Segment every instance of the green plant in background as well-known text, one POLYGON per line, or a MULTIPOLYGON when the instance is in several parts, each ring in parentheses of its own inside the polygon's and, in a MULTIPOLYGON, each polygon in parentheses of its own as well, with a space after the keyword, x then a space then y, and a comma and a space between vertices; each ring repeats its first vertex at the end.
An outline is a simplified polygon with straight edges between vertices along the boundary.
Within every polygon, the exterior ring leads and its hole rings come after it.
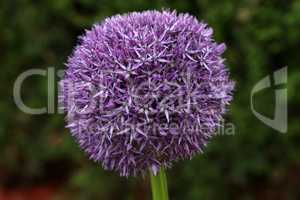
MULTIPOLYGON (((229 49, 225 52, 226 61, 235 80, 239 83, 227 122, 232 120, 235 124, 236 136, 216 136, 202 155, 185 165, 178 163, 168 175, 171 199, 255 199, 259 198, 270 199, 299 199, 298 185, 299 163, 299 139, 298 113, 300 77, 298 66, 300 60, 298 51, 300 44, 300 4, 298 0, 284 1, 275 0, 271 1, 237 1, 233 0, 217 1, 200 0, 184 1, 150 1, 146 0, 110 1, 74 1, 68 0, 35 2, 28 0, 22 1, 0 1, 0 21, 1 25, 0 38, 1 49, 0 60, 1 66, 0 83, 0 182, 1 186, 37 185, 55 181, 62 183, 63 191, 71 199, 143 199, 148 192, 147 186, 139 180, 131 178, 127 181, 101 170, 96 165, 86 161, 85 157, 63 128, 63 116, 58 114, 38 116, 27 115, 16 108, 12 96, 13 82, 20 73, 31 68, 46 68, 53 65, 58 69, 63 68, 62 64, 70 53, 73 45, 84 29, 107 16, 137 10, 168 8, 190 13, 212 25, 215 31, 217 41, 225 41, 229 49), (280 134, 261 123, 251 112, 249 101, 251 88, 261 79, 276 69, 287 65, 289 67, 288 88, 289 102, 288 134, 280 134)), ((44 106, 47 99, 46 78, 27 79, 22 88, 23 98, 26 104, 37 107, 44 106)), ((270 115, 273 100, 271 92, 266 91, 255 103, 256 107, 270 115)))

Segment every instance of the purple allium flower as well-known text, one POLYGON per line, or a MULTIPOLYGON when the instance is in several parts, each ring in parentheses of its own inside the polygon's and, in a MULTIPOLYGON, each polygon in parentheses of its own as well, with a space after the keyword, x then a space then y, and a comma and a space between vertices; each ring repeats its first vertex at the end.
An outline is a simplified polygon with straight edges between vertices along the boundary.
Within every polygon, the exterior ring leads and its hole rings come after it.
POLYGON ((67 126, 80 145, 93 161, 100 162, 105 169, 117 171, 123 176, 144 174, 149 168, 155 173, 162 167, 170 167, 174 161, 191 158, 198 153, 202 152, 210 138, 214 135, 226 110, 226 106, 231 101, 234 84, 229 78, 229 73, 221 56, 226 48, 224 44, 217 44, 212 37, 213 30, 204 23, 189 15, 166 11, 145 11, 113 16, 96 25, 83 36, 68 61, 66 72, 61 84, 60 102, 67 113, 67 126))

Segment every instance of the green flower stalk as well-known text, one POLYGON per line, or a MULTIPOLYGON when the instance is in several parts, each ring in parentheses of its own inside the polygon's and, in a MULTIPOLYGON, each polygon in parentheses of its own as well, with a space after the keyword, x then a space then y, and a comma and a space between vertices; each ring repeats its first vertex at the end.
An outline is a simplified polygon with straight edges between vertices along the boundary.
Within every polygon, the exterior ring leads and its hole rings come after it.
POLYGON ((169 200, 168 193, 167 179, 166 174, 164 169, 162 169, 157 173, 159 174, 155 175, 151 172, 150 173, 151 184, 152 194, 152 199, 155 200, 169 200))

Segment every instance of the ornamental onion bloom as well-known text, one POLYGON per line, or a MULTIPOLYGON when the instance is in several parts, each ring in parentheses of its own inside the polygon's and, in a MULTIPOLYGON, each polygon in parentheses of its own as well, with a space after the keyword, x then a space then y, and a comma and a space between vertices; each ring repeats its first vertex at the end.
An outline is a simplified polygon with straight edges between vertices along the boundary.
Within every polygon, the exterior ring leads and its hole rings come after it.
POLYGON ((67 113, 67 126, 79 145, 89 156, 93 160, 101 164, 105 169, 117 171, 122 176, 129 176, 144 175, 149 168, 154 174, 162 167, 170 167, 174 161, 190 159, 197 154, 202 152, 210 139, 219 127, 227 106, 232 99, 234 84, 229 78, 229 73, 221 56, 225 50, 225 44, 217 44, 212 37, 213 29, 189 14, 180 14, 168 11, 145 11, 113 16, 95 25, 82 36, 72 55, 69 57, 64 77, 60 83, 61 90, 59 99, 63 108, 67 113))

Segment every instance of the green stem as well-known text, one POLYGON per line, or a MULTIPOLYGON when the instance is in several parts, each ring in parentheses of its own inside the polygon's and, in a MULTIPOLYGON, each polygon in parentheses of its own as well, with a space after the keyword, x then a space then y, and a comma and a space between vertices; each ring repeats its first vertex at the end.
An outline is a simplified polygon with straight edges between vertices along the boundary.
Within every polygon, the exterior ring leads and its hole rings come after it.
POLYGON ((167 179, 166 174, 164 170, 165 169, 161 169, 158 173, 157 175, 153 175, 151 171, 150 174, 151 180, 152 196, 153 200, 169 200, 168 194, 167 179))

